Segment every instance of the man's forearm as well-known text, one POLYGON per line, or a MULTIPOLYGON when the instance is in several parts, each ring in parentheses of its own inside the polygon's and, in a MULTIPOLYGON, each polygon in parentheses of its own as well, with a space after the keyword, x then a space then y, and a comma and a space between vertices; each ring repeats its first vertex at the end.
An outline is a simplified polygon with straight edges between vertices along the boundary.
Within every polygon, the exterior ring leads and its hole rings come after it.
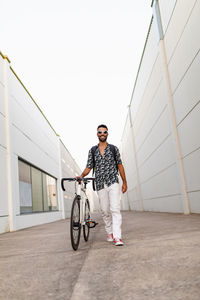
POLYGON ((80 177, 84 177, 88 175, 90 173, 91 169, 86 167, 82 173, 80 177))
POLYGON ((124 168, 122 164, 118 164, 118 167, 120 175, 122 179, 123 183, 126 183, 126 178, 124 168))
POLYGON ((122 191, 124 194, 127 190, 127 185, 125 173, 124 168, 122 164, 118 164, 118 166, 119 172, 123 182, 122 189, 122 191))

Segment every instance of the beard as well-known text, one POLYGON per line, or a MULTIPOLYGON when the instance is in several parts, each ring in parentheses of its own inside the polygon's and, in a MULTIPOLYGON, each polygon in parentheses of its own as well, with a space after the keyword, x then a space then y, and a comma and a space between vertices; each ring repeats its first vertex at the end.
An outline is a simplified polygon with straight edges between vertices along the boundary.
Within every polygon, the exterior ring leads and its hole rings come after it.
POLYGON ((99 139, 100 142, 105 142, 107 140, 107 136, 100 136, 99 139))

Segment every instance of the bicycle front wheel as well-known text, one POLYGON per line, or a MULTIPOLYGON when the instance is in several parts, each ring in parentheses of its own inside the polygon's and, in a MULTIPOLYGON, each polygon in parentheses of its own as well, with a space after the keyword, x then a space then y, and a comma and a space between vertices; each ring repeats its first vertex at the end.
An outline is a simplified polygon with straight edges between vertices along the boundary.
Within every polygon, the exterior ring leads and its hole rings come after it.
POLYGON ((71 240, 71 244, 73 249, 76 251, 78 248, 80 240, 81 229, 80 218, 80 201, 78 197, 76 196, 73 201, 71 212, 70 230, 71 240))
POLYGON ((90 207, 88 199, 86 199, 85 206, 85 225, 83 225, 83 232, 84 240, 87 242, 89 238, 90 227, 89 226, 88 222, 90 219, 90 207))

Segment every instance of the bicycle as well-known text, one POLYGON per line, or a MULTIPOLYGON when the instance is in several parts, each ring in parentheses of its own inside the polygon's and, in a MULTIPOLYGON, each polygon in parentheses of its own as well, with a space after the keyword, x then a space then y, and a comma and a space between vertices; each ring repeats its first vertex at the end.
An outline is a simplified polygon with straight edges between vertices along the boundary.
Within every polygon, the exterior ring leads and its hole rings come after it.
POLYGON ((89 236, 90 228, 94 228, 98 223, 95 223, 97 222, 91 220, 90 206, 88 198, 87 199, 86 188, 87 184, 92 180, 96 180, 93 178, 62 178, 61 182, 61 186, 64 192, 65 191, 64 182, 65 181, 75 181, 75 197, 72 204, 71 212, 70 227, 70 231, 71 243, 73 250, 77 250, 79 245, 81 232, 81 228, 83 225, 83 234, 85 242, 87 242, 89 238, 89 236))

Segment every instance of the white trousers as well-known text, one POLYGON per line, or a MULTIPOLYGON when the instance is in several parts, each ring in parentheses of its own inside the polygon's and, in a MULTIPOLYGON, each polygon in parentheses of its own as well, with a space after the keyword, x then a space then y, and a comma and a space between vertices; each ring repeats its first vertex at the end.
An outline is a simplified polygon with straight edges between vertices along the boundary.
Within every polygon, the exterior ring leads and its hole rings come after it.
POLYGON ((108 187, 105 184, 104 189, 102 189, 97 192, 98 194, 100 206, 101 211, 104 223, 105 223, 105 227, 107 234, 109 234, 113 233, 113 237, 116 238, 121 238, 121 227, 122 219, 120 211, 120 191, 119 184, 115 183, 108 187))

